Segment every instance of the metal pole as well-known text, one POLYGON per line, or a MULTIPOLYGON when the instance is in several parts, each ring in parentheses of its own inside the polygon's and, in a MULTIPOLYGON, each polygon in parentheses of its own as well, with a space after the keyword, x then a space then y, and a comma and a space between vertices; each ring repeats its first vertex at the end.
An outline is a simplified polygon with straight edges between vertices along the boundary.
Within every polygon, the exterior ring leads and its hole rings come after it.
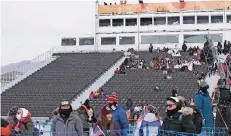
POLYGON ((99 38, 98 39, 99 35, 99 16, 98 11, 99 1, 97 0, 96 1, 95 16, 95 51, 98 52, 98 48, 99 44, 98 40, 99 38))
POLYGON ((137 23, 138 29, 138 53, 139 51, 140 46, 139 48, 140 45, 140 13, 138 11, 138 20, 137 18, 138 22, 138 25, 137 23))

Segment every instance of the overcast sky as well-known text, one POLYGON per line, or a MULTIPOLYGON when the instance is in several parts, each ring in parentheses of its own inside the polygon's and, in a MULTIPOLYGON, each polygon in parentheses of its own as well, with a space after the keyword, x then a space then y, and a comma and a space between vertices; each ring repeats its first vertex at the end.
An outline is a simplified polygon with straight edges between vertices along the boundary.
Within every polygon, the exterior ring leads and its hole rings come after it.
MULTIPOLYGON (((9 0, 2 0, 1 7, 1 66, 8 64, 25 60, 30 60, 48 50, 53 46, 60 46, 60 38, 66 36, 77 37, 86 35, 94 35, 95 17, 94 19, 95 11, 95 1, 91 0, 72 0, 66 1, 48 0, 33 0, 21 1, 17 0, 13 1, 9 0)), ((159 2, 180 1, 178 0, 143 0, 148 3, 152 2, 159 2)), ((120 0, 105 0, 105 1, 114 3, 115 2, 119 3, 120 0)), ((138 3, 138 0, 128 0, 128 3, 138 3)), ((100 0, 101 5, 104 0, 100 0)), ((191 1, 193 0, 186 0, 191 1)))

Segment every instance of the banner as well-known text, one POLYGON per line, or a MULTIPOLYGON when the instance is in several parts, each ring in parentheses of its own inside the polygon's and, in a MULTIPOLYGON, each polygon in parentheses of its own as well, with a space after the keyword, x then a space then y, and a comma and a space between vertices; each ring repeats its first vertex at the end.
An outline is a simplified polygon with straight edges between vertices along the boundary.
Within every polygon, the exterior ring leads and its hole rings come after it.
POLYGON ((175 12, 184 11, 203 10, 215 10, 222 9, 220 10, 227 9, 229 6, 231 9, 231 1, 191 1, 187 2, 179 2, 161 3, 151 3, 135 4, 131 4, 113 5, 100 5, 98 9, 99 14, 114 14, 131 13, 135 13, 154 12, 175 12))

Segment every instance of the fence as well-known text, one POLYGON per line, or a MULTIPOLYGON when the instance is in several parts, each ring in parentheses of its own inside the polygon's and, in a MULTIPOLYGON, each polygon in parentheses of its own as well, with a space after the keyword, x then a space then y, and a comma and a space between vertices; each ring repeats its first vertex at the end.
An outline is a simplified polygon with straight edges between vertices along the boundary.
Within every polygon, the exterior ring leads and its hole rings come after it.
MULTIPOLYGON (((200 134, 184 133, 182 132, 168 131, 160 129, 159 130, 155 132, 156 131, 149 132, 149 129, 146 129, 146 136, 228 136, 228 134, 225 128, 202 128, 202 132, 200 134)), ((61 136, 65 135, 70 136, 68 135, 75 136, 91 136, 93 135, 93 131, 92 130, 89 134, 89 131, 77 132, 78 131, 72 132, 65 132, 65 133, 59 130, 55 132, 52 132, 51 129, 51 124, 50 122, 45 124, 37 123, 34 124, 37 129, 38 130, 33 132, 29 132, 18 134, 14 133, 13 136, 29 136, 33 135, 36 136, 40 135, 45 136, 53 136, 53 135, 57 136, 61 136), (48 129, 43 129, 43 128, 47 128, 48 129)), ((120 136, 122 132, 123 133, 127 133, 128 136, 138 136, 139 134, 138 135, 134 133, 136 128, 133 126, 129 126, 129 130, 123 131, 103 131, 99 129, 98 128, 97 134, 104 136, 109 135, 113 135, 120 136)))

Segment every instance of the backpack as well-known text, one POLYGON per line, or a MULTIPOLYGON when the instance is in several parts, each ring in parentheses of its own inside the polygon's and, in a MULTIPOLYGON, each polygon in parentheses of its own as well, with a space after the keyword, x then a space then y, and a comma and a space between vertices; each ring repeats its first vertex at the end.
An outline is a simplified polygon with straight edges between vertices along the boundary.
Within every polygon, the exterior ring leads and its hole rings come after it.
MULTIPOLYGON (((193 113, 193 120, 192 120, 196 129, 196 133, 198 134, 201 133, 202 127, 204 123, 204 118, 203 117, 197 108, 193 108, 194 112, 193 113)), ((182 113, 179 117, 179 120, 182 121, 182 115, 183 117, 182 113)))

